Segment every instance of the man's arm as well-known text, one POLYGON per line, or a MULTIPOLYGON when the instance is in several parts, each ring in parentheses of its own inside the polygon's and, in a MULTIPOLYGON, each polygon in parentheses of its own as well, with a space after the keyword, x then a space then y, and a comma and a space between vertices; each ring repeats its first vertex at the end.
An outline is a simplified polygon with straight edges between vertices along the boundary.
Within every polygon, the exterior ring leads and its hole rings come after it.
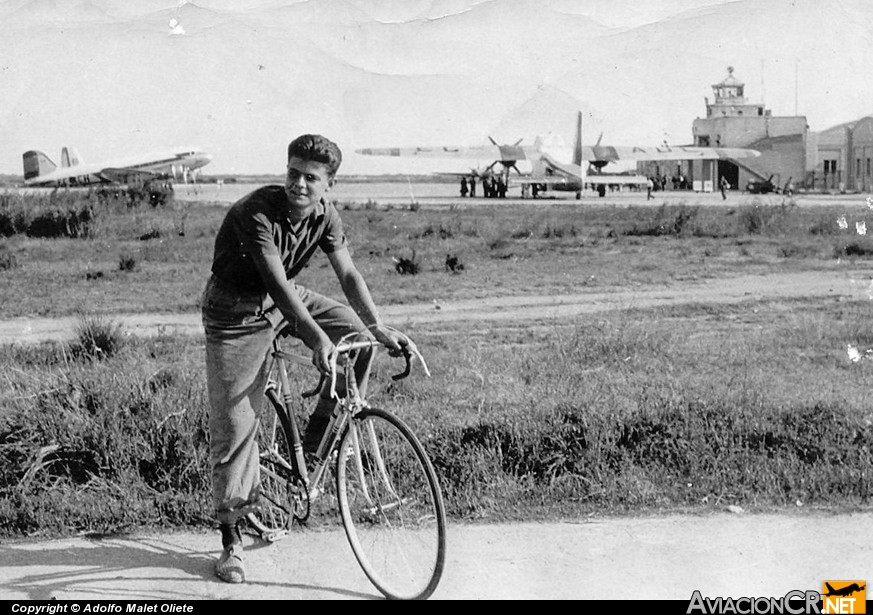
POLYGON ((342 289, 351 306, 378 341, 384 344, 393 351, 400 351, 405 342, 401 337, 384 327, 365 280, 356 267, 347 248, 343 247, 333 252, 328 253, 328 258, 339 281, 342 289))
POLYGON ((324 373, 328 373, 332 354, 336 351, 331 340, 311 316, 288 280, 280 257, 276 254, 268 254, 255 257, 254 261, 266 288, 278 308, 287 321, 291 324, 296 333, 313 352, 313 364, 324 373))

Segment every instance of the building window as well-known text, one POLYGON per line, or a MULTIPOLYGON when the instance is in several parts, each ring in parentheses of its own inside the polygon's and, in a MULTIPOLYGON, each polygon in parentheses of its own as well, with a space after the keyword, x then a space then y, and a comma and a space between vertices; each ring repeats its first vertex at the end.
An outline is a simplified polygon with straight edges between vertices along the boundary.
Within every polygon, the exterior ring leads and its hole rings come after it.
POLYGON ((856 176, 860 176, 862 168, 861 163, 861 159, 857 157, 856 162, 856 176))
POLYGON ((710 139, 709 135, 699 135, 698 138, 698 146, 709 146, 710 144, 710 139))
POLYGON ((869 176, 871 175, 871 158, 868 157, 866 160, 866 175, 869 176))

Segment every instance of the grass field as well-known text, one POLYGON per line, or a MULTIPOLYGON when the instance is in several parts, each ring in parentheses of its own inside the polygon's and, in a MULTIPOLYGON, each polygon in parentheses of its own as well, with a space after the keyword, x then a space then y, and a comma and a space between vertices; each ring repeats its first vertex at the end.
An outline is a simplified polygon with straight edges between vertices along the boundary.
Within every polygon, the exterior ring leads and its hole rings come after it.
MULTIPOLYGON (((849 296, 639 307, 561 321, 531 319, 482 325, 482 321, 420 326, 410 332, 428 358, 434 378, 390 382, 387 363, 378 365, 371 393, 375 404, 398 408, 424 439, 442 479, 450 514, 456 519, 524 519, 740 507, 751 510, 789 508, 869 509, 873 484, 870 474, 873 419, 866 388, 873 369, 869 294, 849 296)), ((7 197, 0 201, 0 312, 5 316, 82 314, 82 327, 75 342, 0 347, 3 385, 0 389, 0 532, 12 536, 119 530, 135 526, 211 525, 202 348, 199 338, 130 338, 108 316, 118 312, 193 311, 209 268, 213 239, 225 207, 172 203, 159 207, 121 202, 37 201, 7 197)), ((764 202, 747 197, 728 207, 702 207, 678 201, 657 207, 502 204, 436 210, 339 203, 358 264, 379 303, 424 302, 524 294, 545 295, 669 286, 754 273, 804 272, 837 276, 849 266, 869 283, 873 244, 863 231, 870 223, 867 206, 796 206, 792 201, 764 202), (395 259, 416 263, 416 274, 400 274, 395 259)), ((299 280, 339 296, 325 258, 319 258, 299 280)))

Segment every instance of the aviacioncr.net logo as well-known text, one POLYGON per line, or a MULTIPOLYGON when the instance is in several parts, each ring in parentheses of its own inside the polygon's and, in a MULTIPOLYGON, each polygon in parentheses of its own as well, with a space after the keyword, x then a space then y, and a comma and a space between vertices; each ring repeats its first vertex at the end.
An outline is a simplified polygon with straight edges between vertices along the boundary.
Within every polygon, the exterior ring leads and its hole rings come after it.
POLYGON ((718 615, 724 614, 739 615, 837 615, 866 615, 866 581, 824 581, 821 592, 810 590, 793 590, 780 597, 742 597, 738 598, 726 597, 704 597, 697 589, 693 593, 685 614, 718 615))
POLYGON ((685 615, 699 614, 704 615, 820 615, 821 611, 820 606, 821 597, 818 591, 811 590, 804 591, 798 590, 793 590, 780 597, 718 597, 712 598, 704 596, 696 589, 691 596, 685 615))

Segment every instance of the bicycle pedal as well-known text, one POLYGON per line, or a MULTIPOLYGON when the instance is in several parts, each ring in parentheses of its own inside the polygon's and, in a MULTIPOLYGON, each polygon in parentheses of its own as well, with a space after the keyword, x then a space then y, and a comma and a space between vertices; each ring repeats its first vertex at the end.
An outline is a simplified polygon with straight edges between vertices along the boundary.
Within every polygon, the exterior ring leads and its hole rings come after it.
POLYGON ((267 542, 275 542, 283 538, 288 535, 288 530, 276 530, 278 531, 266 532, 261 535, 261 538, 267 542))

